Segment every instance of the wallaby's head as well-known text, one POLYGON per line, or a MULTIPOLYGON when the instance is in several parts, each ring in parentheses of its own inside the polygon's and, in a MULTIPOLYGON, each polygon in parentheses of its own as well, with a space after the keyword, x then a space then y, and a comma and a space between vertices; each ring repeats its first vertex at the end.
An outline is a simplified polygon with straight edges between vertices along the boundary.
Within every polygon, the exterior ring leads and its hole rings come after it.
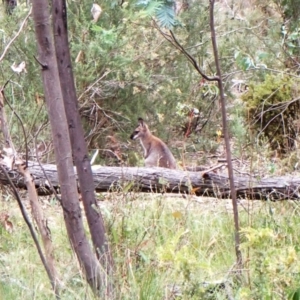
POLYGON ((147 124, 145 124, 143 119, 141 118, 138 119, 139 124, 135 129, 131 135, 130 138, 134 140, 137 139, 143 138, 148 134, 151 132, 149 130, 147 124))

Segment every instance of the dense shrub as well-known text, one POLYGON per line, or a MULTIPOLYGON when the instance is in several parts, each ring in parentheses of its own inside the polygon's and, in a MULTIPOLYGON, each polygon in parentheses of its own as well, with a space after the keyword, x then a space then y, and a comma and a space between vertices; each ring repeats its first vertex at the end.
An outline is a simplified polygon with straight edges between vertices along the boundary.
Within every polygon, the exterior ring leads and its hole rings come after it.
POLYGON ((272 149, 285 153, 294 148, 296 139, 298 134, 298 129, 297 120, 299 119, 300 111, 300 103, 297 97, 299 93, 297 82, 294 78, 284 75, 280 75, 276 76, 272 75, 267 75, 262 83, 258 84, 250 83, 248 92, 243 95, 242 98, 246 105, 247 109, 247 117, 248 123, 252 131, 256 134, 258 138, 265 136, 269 142, 272 149))

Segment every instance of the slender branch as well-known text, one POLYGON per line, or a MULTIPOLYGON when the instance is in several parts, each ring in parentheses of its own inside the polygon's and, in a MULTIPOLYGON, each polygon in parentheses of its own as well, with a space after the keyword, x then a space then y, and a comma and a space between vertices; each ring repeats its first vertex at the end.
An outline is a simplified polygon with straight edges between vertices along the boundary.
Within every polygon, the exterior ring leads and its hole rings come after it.
MULTIPOLYGON (((48 275, 50 282, 57 299, 59 299, 59 294, 55 270, 53 256, 53 246, 47 229, 46 222, 43 216, 42 209, 39 204, 38 197, 33 178, 28 169, 28 154, 27 139, 24 126, 19 115, 15 112, 5 96, 3 88, 1 88, 0 91, 1 116, 2 124, 2 130, 4 134, 6 143, 13 151, 13 156, 14 162, 18 169, 19 173, 23 175, 24 183, 27 188, 34 219, 35 219, 45 247, 46 258, 44 257, 36 236, 31 233, 32 237, 33 238, 40 257, 48 275), (26 147, 26 164, 22 160, 18 159, 16 152, 8 130, 4 110, 4 100, 8 105, 21 124, 25 139, 26 147)), ((1 165, 1 169, 4 175, 11 187, 18 202, 24 219, 32 232, 32 224, 28 222, 28 218, 21 202, 20 197, 12 180, 9 176, 5 168, 1 165)))
POLYGON ((32 11, 32 7, 31 6, 27 15, 21 24, 21 25, 17 33, 16 34, 10 41, 6 46, 0 58, 0 63, 3 60, 6 54, 6 53, 10 47, 11 45, 16 39, 20 34, 22 31, 32 11))
MULTIPOLYGON (((100 81, 110 73, 110 71, 106 71, 105 73, 92 84, 84 91, 82 93, 78 98, 78 103, 79 101, 83 96, 85 94, 90 90, 100 81)), ((84 106, 87 103, 83 103, 85 104, 82 104, 80 108, 84 106)))
POLYGON ((17 190, 6 169, 0 163, 0 168, 5 175, 9 183, 11 188, 20 208, 23 218, 28 227, 37 249, 41 260, 43 264, 49 278, 52 288, 56 295, 56 300, 60 299, 60 297, 57 291, 55 283, 55 279, 53 277, 51 273, 48 265, 44 256, 40 245, 33 226, 32 225, 29 219, 19 194, 17 190))
POLYGON ((210 77, 205 74, 199 66, 196 61, 184 48, 178 41, 175 36, 173 32, 170 29, 170 33, 173 41, 177 48, 178 49, 188 58, 193 65, 194 67, 201 76, 208 81, 217 81, 219 80, 218 76, 210 77))
POLYGON ((3 88, 0 92, 2 93, 3 99, 4 99, 6 103, 17 118, 19 121, 23 132, 25 143, 25 157, 26 169, 28 166, 28 148, 27 137, 25 129, 23 122, 18 114, 13 108, 5 96, 3 88))
MULTIPOLYGON (((260 119, 263 119, 264 114, 265 114, 269 111, 275 110, 282 109, 282 110, 269 120, 264 126, 263 128, 261 125, 261 129, 258 134, 257 137, 259 137, 265 130, 275 119, 281 115, 282 116, 283 114, 289 107, 293 102, 298 101, 300 100, 300 98, 297 98, 293 100, 288 102, 289 103, 280 103, 277 105, 275 105, 268 109, 260 113, 260 119)), ((280 127, 281 126, 279 122, 278 127, 280 127)), ((254 124, 258 121, 255 122, 251 124, 254 124)))
POLYGON ((234 180, 233 167, 232 163, 231 154, 230 142, 227 124, 226 105, 225 95, 224 90, 222 79, 221 69, 219 59, 218 49, 217 45, 215 29, 214 20, 214 0, 209 0, 210 6, 210 19, 211 37, 216 69, 218 77, 218 85, 220 93, 220 100, 222 116, 222 120, 224 139, 225 140, 226 156, 228 168, 228 173, 230 185, 232 203, 234 215, 235 233, 235 247, 237 262, 237 267, 241 268, 242 260, 242 256, 240 248, 239 220, 237 204, 237 195, 234 180))
POLYGON ((183 54, 185 55, 185 56, 190 62, 194 67, 197 72, 205 79, 208 81, 218 81, 218 77, 217 76, 211 77, 207 76, 202 69, 201 69, 196 61, 186 50, 179 42, 176 38, 173 32, 170 29, 170 35, 162 31, 156 22, 153 20, 155 27, 165 39, 169 42, 183 54))
POLYGON ((39 134, 41 130, 43 125, 42 125, 38 128, 37 133, 34 138, 34 145, 36 154, 36 158, 37 162, 42 170, 44 175, 51 190, 55 197, 61 205, 64 210, 64 207, 62 203, 61 199, 58 194, 52 183, 50 178, 48 176, 43 167, 38 154, 37 144, 37 140, 38 134, 39 134))
POLYGON ((14 146, 12 142, 8 128, 7 123, 6 115, 4 109, 4 102, 3 91, 4 90, 0 89, 0 114, 1 128, 3 135, 5 143, 5 147, 11 148, 13 153, 13 155, 15 155, 15 151, 14 146))
POLYGON ((48 65, 46 64, 41 63, 36 56, 33 56, 34 58, 37 62, 42 68, 42 70, 47 70, 48 69, 48 65))

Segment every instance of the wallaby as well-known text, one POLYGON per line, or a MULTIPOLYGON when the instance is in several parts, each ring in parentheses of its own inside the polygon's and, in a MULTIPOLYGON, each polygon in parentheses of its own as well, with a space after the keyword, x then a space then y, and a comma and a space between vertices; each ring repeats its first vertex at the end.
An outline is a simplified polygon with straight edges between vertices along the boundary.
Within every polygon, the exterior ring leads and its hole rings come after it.
POLYGON ((165 168, 176 169, 176 162, 174 157, 169 149, 165 143, 157 137, 153 136, 147 125, 142 118, 138 119, 139 124, 138 126, 131 135, 130 138, 134 140, 139 139, 144 151, 145 167, 156 167, 156 166, 165 168))

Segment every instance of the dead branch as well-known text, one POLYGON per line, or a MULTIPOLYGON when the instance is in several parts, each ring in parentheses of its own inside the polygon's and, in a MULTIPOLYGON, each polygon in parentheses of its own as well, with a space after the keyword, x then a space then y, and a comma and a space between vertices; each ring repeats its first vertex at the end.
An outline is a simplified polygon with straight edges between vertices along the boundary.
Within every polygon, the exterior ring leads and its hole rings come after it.
MULTIPOLYGON (((49 231, 47 225, 47 221, 44 216, 41 206, 38 200, 38 196, 32 176, 27 167, 28 157, 27 150, 26 153, 26 160, 25 162, 20 158, 16 152, 7 126, 5 110, 4 109, 4 99, 6 100, 6 104, 9 104, 4 95, 3 86, 0 90, 0 112, 1 128, 4 136, 6 147, 4 150, 6 154, 1 156, 0 168, 3 176, 6 177, 7 182, 10 186, 17 200, 24 219, 29 229, 37 249, 54 291, 57 299, 59 298, 58 289, 58 277, 55 266, 53 251, 53 247, 49 231), (19 194, 16 188, 17 184, 13 182, 9 175, 9 171, 14 168, 17 168, 18 174, 22 179, 23 183, 27 190, 30 201, 33 217, 36 223, 42 238, 44 249, 44 255, 38 240, 24 208, 21 202, 19 194)), ((17 113, 13 110, 18 119, 21 123, 23 129, 23 133, 26 137, 23 124, 17 113)), ((26 150, 27 148, 27 140, 26 142, 26 150)), ((13 108, 9 105, 10 109, 13 108)))
MULTIPOLYGON (((230 199, 229 177, 206 171, 197 172, 159 168, 117 167, 112 167, 92 166, 95 189, 96 192, 120 192, 129 190, 138 192, 161 193, 193 194, 199 196, 208 196, 226 199, 230 199)), ((246 174, 234 177, 234 183, 238 198, 264 200, 300 200, 300 176, 284 176, 258 179, 246 174)), ((40 166, 38 163, 29 161, 29 170, 32 174, 34 183, 40 195, 48 195, 52 194, 49 179, 57 192, 60 190, 58 180, 56 165, 50 164, 44 164, 40 166), (43 173, 47 174, 47 179, 43 173)), ((24 179, 16 169, 8 172, 12 180, 16 186, 22 189, 26 189, 24 179)), ((0 184, 7 185, 9 183, 4 173, 0 169, 0 184)))

